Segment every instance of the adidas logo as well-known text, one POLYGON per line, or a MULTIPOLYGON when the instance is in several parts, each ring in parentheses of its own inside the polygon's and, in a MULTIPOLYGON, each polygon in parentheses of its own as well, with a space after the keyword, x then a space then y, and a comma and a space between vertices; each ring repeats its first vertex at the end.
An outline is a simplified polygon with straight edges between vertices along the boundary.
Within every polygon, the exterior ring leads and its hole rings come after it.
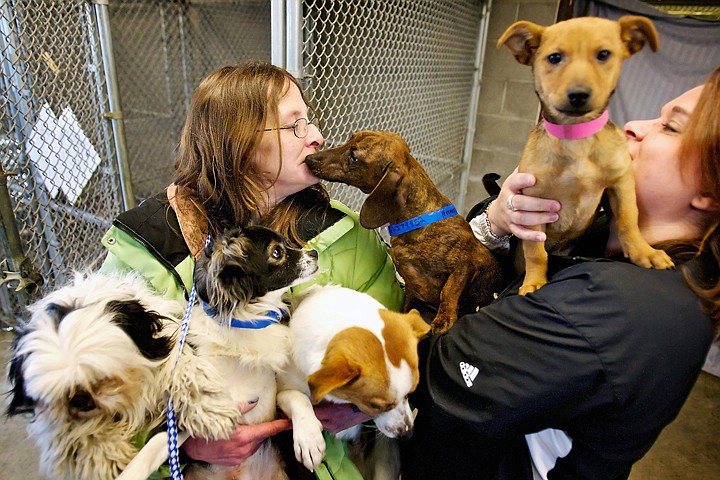
POLYGON ((464 380, 467 386, 470 387, 473 385, 473 382, 479 372, 478 368, 469 364, 464 362, 460 362, 459 367, 460 365, 460 370, 464 380))

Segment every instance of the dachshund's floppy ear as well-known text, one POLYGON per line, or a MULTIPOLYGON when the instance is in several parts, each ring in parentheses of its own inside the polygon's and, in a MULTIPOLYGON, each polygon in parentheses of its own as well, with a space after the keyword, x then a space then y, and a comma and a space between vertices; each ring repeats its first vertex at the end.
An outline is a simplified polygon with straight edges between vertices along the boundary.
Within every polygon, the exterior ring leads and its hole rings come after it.
POLYGON ((403 188, 403 180, 405 176, 404 168, 400 162, 392 162, 379 182, 366 199, 363 204, 360 211, 360 222, 363 227, 370 229, 376 228, 381 226, 389 221, 391 212, 404 209, 407 196, 407 188, 403 188))

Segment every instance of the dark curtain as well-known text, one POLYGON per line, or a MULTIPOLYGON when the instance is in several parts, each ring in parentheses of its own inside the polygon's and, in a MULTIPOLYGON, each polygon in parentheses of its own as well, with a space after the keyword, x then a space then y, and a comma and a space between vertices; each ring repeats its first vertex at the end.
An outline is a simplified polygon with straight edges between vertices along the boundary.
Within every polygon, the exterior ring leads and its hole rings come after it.
POLYGON ((654 53, 647 47, 625 61, 616 92, 611 101, 609 108, 611 119, 621 127, 627 120, 656 118, 663 104, 687 90, 703 83, 712 70, 720 64, 720 22, 666 14, 637 0, 578 0, 574 2, 573 16, 594 16, 616 19, 623 15, 644 15, 652 20, 659 34, 659 50, 654 53))

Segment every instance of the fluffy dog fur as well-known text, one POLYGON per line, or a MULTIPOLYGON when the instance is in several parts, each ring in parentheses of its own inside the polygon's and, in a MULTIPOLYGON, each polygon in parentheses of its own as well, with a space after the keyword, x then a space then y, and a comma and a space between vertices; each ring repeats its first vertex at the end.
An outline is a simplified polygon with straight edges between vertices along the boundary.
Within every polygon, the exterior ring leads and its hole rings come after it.
MULTIPOLYGON (((210 318, 199 305, 193 309, 184 350, 176 367, 177 337, 183 306, 166 300, 148 288, 143 280, 133 275, 106 276, 101 274, 77 275, 73 284, 55 291, 31 307, 32 316, 26 330, 15 341, 8 375, 13 387, 8 414, 30 411, 34 416, 27 429, 41 449, 41 469, 47 476, 89 480, 117 478, 138 453, 133 443, 134 434, 164 428, 166 398, 169 390, 173 397, 179 430, 203 438, 227 438, 238 423, 249 424, 275 419, 276 373, 286 368, 290 358, 289 329, 279 323, 260 329, 230 328, 230 318, 256 322, 284 305, 279 297, 294 283, 316 271, 316 257, 286 247, 281 236, 264 227, 249 227, 222 234, 198 261, 196 276, 198 295, 218 312, 210 318), (238 404, 256 405, 242 416, 238 404)), ((191 463, 184 475, 188 479, 285 479, 281 460, 269 441, 258 452, 234 469, 191 463)), ((166 458, 164 442, 149 441, 142 456, 166 458)), ((150 467, 132 465, 133 474, 150 467)))
MULTIPOLYGON (((193 314, 188 339, 199 355, 208 357, 226 382, 226 387, 236 402, 256 405, 240 419, 242 424, 256 424, 276 419, 276 375, 287 370, 290 359, 291 347, 287 325, 279 322, 260 329, 229 327, 231 319, 254 322, 266 318, 268 312, 274 312, 281 318, 286 307, 281 297, 293 284, 303 281, 317 270, 316 252, 306 253, 287 247, 280 235, 269 229, 257 225, 231 231, 217 238, 198 260, 195 275, 197 292, 200 299, 217 312, 213 317, 209 316, 199 307, 193 314)), ((212 465, 191 464, 185 473, 185 478, 211 478, 241 480, 280 480, 286 477, 279 454, 269 440, 254 454, 237 467, 229 468, 212 465)))
MULTIPOLYGON (((428 332, 429 327, 415 310, 405 314, 389 311, 369 295, 338 286, 314 286, 293 300, 294 308, 290 324, 294 363, 314 404, 324 400, 340 403, 351 403, 373 419, 380 432, 390 438, 401 438, 411 435, 414 418, 406 397, 416 388, 419 379, 417 345, 418 339, 428 332)), ((373 472, 366 472, 366 478, 396 478, 398 469, 393 477, 387 470, 393 471, 393 466, 378 464, 373 472), (384 469, 386 473, 379 475, 379 469, 384 469)), ((356 441, 360 432, 359 427, 345 432, 340 436, 356 441)))
MULTIPOLYGON (((609 121, 597 134, 581 139, 559 139, 549 134, 541 121, 531 133, 522 156, 518 171, 533 173, 538 182, 522 192, 527 195, 557 199, 562 205, 558 222, 536 227, 547 232, 547 243, 523 241, 526 270, 525 280, 519 292, 523 295, 535 291, 547 282, 547 249, 561 248, 586 230, 593 218, 602 196, 605 191, 616 220, 618 236, 624 253, 635 264, 649 268, 672 268, 673 262, 663 251, 654 249, 642 238, 637 224, 638 218, 633 171, 625 138, 621 130, 609 121)), ((659 44, 653 24, 646 17, 624 16, 617 21, 590 17, 575 18, 546 27, 523 21, 511 25, 499 39, 497 46, 507 46, 518 62, 532 67, 536 92, 540 100, 545 118, 553 124, 570 125, 591 121, 601 116, 606 109, 617 82, 623 60, 640 51, 647 42, 654 52, 659 44)))
POLYGON ((133 275, 108 276, 97 274, 77 274, 72 284, 56 290, 30 307, 31 315, 29 322, 13 343, 8 375, 12 387, 8 414, 31 413, 28 432, 40 448, 40 469, 47 477, 92 480, 116 478, 138 452, 133 441, 136 433, 150 431, 162 426, 165 419, 165 403, 169 390, 175 401, 179 428, 194 435, 210 438, 225 438, 231 433, 240 416, 234 401, 226 390, 224 381, 206 359, 198 357, 187 347, 175 367, 177 333, 182 306, 176 302, 166 300, 149 289, 143 280, 133 275))
MULTIPOLYGON (((405 312, 420 302, 437 308, 437 313, 432 323, 433 332, 440 333, 447 331, 460 313, 474 312, 477 307, 490 303, 503 284, 503 276, 498 263, 490 252, 476 240, 468 223, 460 216, 453 216, 417 229, 391 238, 391 255, 398 271, 406 283, 405 312)), ((310 155, 306 159, 306 163, 312 172, 322 179, 344 183, 358 188, 369 195, 361 206, 360 223, 367 228, 376 228, 386 223, 399 223, 423 214, 434 211, 451 204, 450 200, 438 190, 420 164, 411 154, 407 144, 398 134, 382 131, 363 131, 354 134, 344 145, 310 155)))

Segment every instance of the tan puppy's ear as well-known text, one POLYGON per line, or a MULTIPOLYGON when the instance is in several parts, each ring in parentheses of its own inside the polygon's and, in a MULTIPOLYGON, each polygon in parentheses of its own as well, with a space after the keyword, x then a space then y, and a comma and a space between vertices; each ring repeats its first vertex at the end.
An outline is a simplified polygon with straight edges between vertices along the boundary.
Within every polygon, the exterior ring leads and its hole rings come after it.
POLYGON ((430 329, 430 324, 426 323, 421 316, 417 309, 412 309, 404 316, 412 328, 415 334, 416 338, 421 339, 430 329))
POLYGON ((387 168, 385 173, 381 179, 365 200, 360 211, 360 222, 363 227, 370 229, 376 228, 386 223, 390 220, 390 213, 404 207, 404 196, 401 200, 396 194, 398 186, 404 175, 400 171, 393 163, 387 168), (398 203, 402 200, 403 204, 398 203))
POLYGON ((518 62, 525 65, 531 65, 534 59, 535 53, 540 44, 541 37, 545 29, 545 27, 526 21, 519 21, 510 26, 503 34, 497 42, 497 49, 503 45, 507 46, 518 62))
POLYGON ((347 384, 356 378, 360 376, 361 372, 359 367, 355 365, 351 365, 345 356, 339 354, 324 360, 321 369, 315 372, 308 377, 308 383, 311 393, 311 402, 315 404, 319 403, 323 398, 333 391, 347 384))
POLYGON ((659 40, 657 32, 652 22, 647 17, 626 15, 619 18, 618 21, 621 31, 621 38, 626 47, 626 57, 633 55, 642 49, 647 42, 654 53, 657 50, 659 45, 659 40))

